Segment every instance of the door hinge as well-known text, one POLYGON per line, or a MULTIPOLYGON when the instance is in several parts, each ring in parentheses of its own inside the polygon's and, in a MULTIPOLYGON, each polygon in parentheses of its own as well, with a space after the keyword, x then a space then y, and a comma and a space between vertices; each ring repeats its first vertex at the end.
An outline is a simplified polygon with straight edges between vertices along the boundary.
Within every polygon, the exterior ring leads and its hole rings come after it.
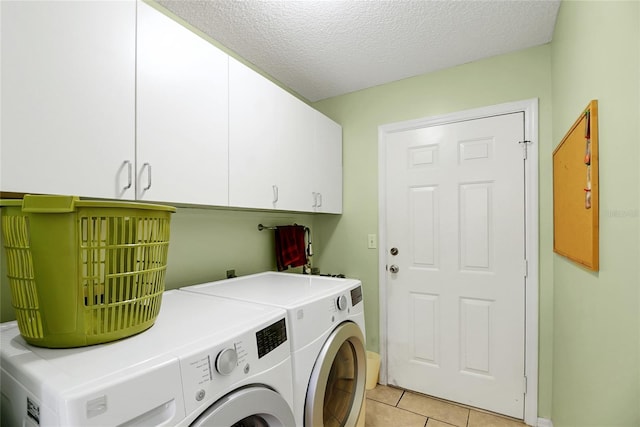
POLYGON ((527 380, 527 376, 524 376, 523 379, 523 394, 527 394, 528 384, 527 380))
POLYGON ((528 156, 528 145, 531 144, 531 141, 527 140, 523 140, 525 141, 520 141, 517 143, 521 144, 521 145, 523 149, 523 159, 526 160, 528 156))
POLYGON ((524 277, 527 278, 528 276, 528 261, 526 258, 524 261, 524 269, 523 274, 524 272, 524 277))

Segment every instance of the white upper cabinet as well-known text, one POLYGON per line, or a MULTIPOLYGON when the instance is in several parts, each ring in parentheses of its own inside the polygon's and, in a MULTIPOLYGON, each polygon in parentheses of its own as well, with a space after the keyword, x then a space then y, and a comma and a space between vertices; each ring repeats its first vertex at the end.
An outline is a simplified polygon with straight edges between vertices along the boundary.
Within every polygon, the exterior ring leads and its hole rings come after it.
POLYGON ((142 200, 224 206, 228 206, 228 55, 181 25, 146 4, 138 2, 137 96, 137 198, 142 200))
POLYGON ((277 121, 278 113, 274 100, 279 89, 276 85, 256 73, 233 58, 229 59, 229 206, 273 209, 277 207, 279 196, 277 172, 278 164, 274 148, 278 142, 277 135, 278 125, 277 121))
POLYGON ((341 127, 270 81, 234 59, 230 57, 229 72, 229 201, 231 206, 253 208, 313 212, 325 212, 340 213, 342 202, 342 142, 341 127))
POLYGON ((58 1, 24 2, 1 1, 1 91, 0 189, 4 191, 79 195, 96 197, 134 199, 135 195, 133 179, 134 170, 135 100, 135 46, 136 2, 58 1))
POLYGON ((278 173, 278 189, 281 196, 276 208, 283 210, 300 211, 312 211, 312 201, 310 193, 313 179, 312 165, 314 160, 312 156, 315 131, 315 119, 317 112, 308 105, 284 90, 280 87, 275 100, 278 111, 278 122, 279 126, 278 139, 272 158, 271 163, 278 173))
POLYGON ((84 197, 309 212, 342 213, 342 138, 340 126, 261 75, 232 58, 201 37, 141 0, 115 1, 1 1, 1 91, 0 192, 66 194, 84 197))
POLYGON ((316 137, 314 141, 313 168, 314 172, 313 180, 314 212, 320 212, 337 214, 342 213, 342 131, 341 126, 319 112, 316 112, 316 137))
POLYGON ((267 209, 292 210, 308 210, 310 200, 307 189, 311 180, 311 172, 308 167, 310 159, 311 140, 313 133, 313 110, 270 81, 234 59, 230 58, 229 75, 229 118, 230 128, 229 149, 229 200, 231 206, 267 209))

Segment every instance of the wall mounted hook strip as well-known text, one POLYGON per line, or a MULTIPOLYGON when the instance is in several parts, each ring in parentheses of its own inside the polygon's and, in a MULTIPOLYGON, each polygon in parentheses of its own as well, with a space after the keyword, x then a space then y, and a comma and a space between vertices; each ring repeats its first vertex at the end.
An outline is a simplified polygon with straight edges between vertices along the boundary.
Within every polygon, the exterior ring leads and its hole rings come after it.
POLYGON ((278 227, 272 226, 265 226, 262 224, 257 224, 259 225, 257 227, 259 231, 268 230, 274 230, 278 227))

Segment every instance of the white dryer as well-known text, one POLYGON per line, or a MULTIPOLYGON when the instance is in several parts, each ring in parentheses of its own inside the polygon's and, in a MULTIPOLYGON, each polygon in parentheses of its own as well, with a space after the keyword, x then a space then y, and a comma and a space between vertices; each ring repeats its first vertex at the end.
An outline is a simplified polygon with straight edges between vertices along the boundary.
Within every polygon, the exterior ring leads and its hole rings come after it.
POLYGON ((15 321, 1 324, 1 360, 2 426, 228 426, 295 426, 292 405, 291 361, 285 310, 221 298, 191 294, 173 290, 164 293, 160 313, 153 327, 142 333, 116 342, 73 349, 49 349, 30 346, 20 337, 15 321))
POLYGON ((364 396, 366 378, 365 324, 361 282, 357 280, 274 272, 268 272, 183 288, 181 290, 265 304, 286 309, 290 330, 294 388, 294 414, 297 426, 318 427, 355 426, 359 415, 364 396))

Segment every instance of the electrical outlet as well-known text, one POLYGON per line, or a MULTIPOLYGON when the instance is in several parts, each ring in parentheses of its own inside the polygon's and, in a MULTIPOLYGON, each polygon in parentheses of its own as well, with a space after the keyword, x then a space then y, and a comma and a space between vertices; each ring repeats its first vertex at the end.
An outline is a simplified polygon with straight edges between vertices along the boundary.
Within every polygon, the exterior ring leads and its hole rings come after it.
POLYGON ((376 249, 377 247, 377 238, 376 234, 368 234, 368 248, 371 249, 376 249))

